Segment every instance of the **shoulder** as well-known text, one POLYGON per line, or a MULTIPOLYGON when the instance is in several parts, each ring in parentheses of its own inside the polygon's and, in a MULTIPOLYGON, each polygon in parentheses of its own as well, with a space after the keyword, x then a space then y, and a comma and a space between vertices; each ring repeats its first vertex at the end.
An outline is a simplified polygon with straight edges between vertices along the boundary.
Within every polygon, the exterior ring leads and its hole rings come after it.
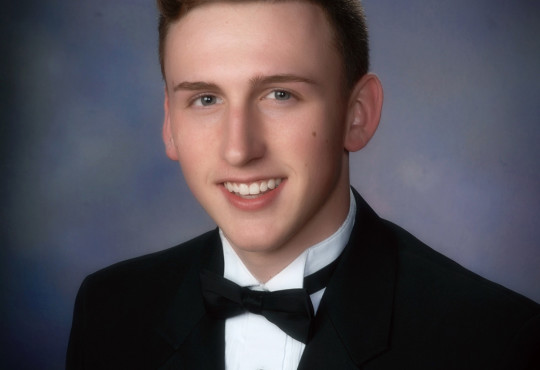
POLYGON ((441 295, 452 295, 454 299, 460 296, 473 298, 477 301, 483 299, 501 301, 511 305, 522 306, 525 310, 530 309, 534 311, 540 311, 540 305, 527 298, 500 285, 486 279, 462 266, 449 258, 429 247, 411 234, 400 227, 383 219, 384 228, 392 235, 398 249, 399 277, 420 287, 437 289, 441 295))
MULTIPOLYGON (((198 277, 197 273, 201 257, 206 246, 217 246, 219 242, 218 231, 212 231, 175 247, 118 263, 89 275, 82 284, 76 299, 67 357, 68 368, 110 368, 126 367, 125 364, 132 364, 136 367, 156 368, 154 361, 162 355, 146 355, 151 351, 164 348, 162 336, 155 329, 169 306, 183 286, 193 287, 192 281, 198 277)), ((190 295, 181 307, 186 312, 192 307, 198 307, 190 300, 197 298, 190 295)))
POLYGON ((396 313, 394 317, 397 337, 402 333, 412 334, 412 338, 401 338, 401 340, 422 342, 429 338, 430 344, 444 344, 445 348, 474 348, 480 358, 502 358, 520 368, 517 364, 520 360, 525 364, 534 356, 540 343, 540 305, 533 301, 496 283, 488 280, 474 273, 429 247, 403 229, 387 221, 382 221, 385 229, 397 247, 397 274, 395 290, 395 305, 396 313))
POLYGON ((118 301, 129 296, 138 297, 142 299, 152 296, 157 298, 161 292, 170 290, 179 285, 192 266, 197 265, 200 260, 203 247, 219 240, 219 235, 215 229, 174 247, 120 262, 100 270, 86 277, 81 286, 80 293, 88 297, 90 302, 97 302, 118 301))

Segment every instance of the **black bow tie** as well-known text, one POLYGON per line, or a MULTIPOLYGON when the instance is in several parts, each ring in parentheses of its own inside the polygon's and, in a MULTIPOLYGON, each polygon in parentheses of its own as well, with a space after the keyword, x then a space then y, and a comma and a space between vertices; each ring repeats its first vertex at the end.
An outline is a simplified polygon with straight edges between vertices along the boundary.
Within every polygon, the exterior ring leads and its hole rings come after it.
POLYGON ((203 270, 200 275, 204 300, 207 312, 213 317, 219 319, 227 319, 245 313, 246 311, 263 316, 293 338, 303 343, 307 343, 310 332, 310 327, 314 314, 310 295, 325 287, 339 259, 333 262, 317 272, 304 278, 304 288, 281 290, 272 292, 251 290, 247 287, 241 287, 229 280, 208 270, 203 270))

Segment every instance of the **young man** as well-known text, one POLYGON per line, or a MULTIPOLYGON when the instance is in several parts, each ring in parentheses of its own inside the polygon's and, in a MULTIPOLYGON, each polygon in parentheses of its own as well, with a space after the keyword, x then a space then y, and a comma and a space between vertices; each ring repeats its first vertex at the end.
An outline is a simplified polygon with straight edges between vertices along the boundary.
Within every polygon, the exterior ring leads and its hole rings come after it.
POLYGON ((378 126, 383 97, 380 81, 368 71, 367 40, 361 6, 355 1, 183 1, 160 0, 160 56, 165 84, 163 137, 168 157, 179 162, 191 191, 218 225, 217 229, 172 249, 112 266, 85 279, 78 296, 68 354, 68 368, 275 369, 539 369, 537 351, 540 345, 540 307, 533 302, 477 276, 428 248, 409 234, 377 216, 349 185, 349 154, 366 146, 378 126))

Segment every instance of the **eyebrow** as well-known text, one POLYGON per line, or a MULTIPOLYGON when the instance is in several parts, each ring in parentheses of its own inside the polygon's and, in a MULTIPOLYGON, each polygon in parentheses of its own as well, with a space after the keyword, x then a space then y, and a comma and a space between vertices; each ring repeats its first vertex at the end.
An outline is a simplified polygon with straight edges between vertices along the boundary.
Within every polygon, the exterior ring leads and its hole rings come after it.
POLYGON ((208 90, 219 90, 218 86, 217 85, 213 83, 203 82, 192 82, 184 81, 174 86, 173 91, 175 92, 181 90, 193 91, 208 90))
POLYGON ((305 83, 313 85, 317 85, 315 81, 308 78, 303 77, 291 74, 277 74, 279 75, 261 76, 257 76, 251 79, 250 78, 250 83, 254 86, 269 84, 276 83, 287 83, 296 82, 305 83))
MULTIPOLYGON (((250 79, 250 84, 254 87, 267 84, 280 83, 288 83, 297 82, 304 83, 312 85, 316 85, 315 81, 308 78, 290 74, 277 74, 279 75, 262 76, 264 75, 257 76, 250 79)), ((220 90, 216 83, 199 81, 195 82, 184 81, 174 86, 173 91, 175 92, 180 90, 193 91, 199 91, 204 90, 213 91, 220 90)))

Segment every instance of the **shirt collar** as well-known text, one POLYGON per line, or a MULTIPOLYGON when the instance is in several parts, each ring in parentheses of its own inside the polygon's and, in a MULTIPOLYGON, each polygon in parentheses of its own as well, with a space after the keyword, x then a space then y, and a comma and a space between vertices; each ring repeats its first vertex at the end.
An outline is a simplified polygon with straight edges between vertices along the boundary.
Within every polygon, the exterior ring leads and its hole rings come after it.
POLYGON ((264 290, 273 291, 287 289, 302 288, 303 284, 303 278, 319 270, 335 260, 341 253, 345 247, 348 241, 354 225, 356 210, 356 203, 351 190, 350 199, 350 203, 348 215, 342 225, 331 236, 307 249, 292 262, 276 275, 264 284, 260 282, 252 275, 236 253, 220 228, 219 233, 223 247, 224 263, 224 277, 229 280, 241 286, 248 286, 258 290, 264 290))

